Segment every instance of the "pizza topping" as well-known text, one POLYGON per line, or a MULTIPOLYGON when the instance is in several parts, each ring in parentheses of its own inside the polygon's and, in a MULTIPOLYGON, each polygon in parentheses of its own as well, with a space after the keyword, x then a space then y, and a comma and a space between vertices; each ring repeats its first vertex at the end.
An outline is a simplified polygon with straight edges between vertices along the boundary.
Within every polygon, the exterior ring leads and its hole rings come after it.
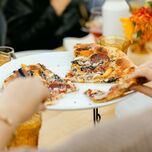
POLYGON ((97 63, 101 61, 103 62, 107 62, 110 61, 109 57, 108 56, 104 54, 99 53, 97 54, 92 55, 90 59, 91 61, 91 63, 97 63))
POLYGON ((94 53, 94 51, 89 51, 91 50, 87 51, 89 50, 85 51, 87 50, 79 52, 79 55, 83 56, 88 57, 94 53))
POLYGON ((74 64, 78 64, 78 60, 76 58, 75 60, 70 63, 74 64))
POLYGON ((90 72, 95 70, 95 67, 91 66, 87 66, 89 67, 81 67, 81 71, 89 72, 90 70, 90 72))
POLYGON ((74 75, 74 73, 70 71, 66 76, 71 77, 75 76, 74 75))
POLYGON ((107 49, 103 46, 97 44, 91 43, 89 44, 78 44, 74 47, 75 49, 75 56, 78 57, 76 56, 81 56, 88 57, 95 53, 99 53, 107 55, 108 53, 107 49))
POLYGON ((91 43, 90 45, 86 44, 78 44, 74 47, 77 51, 90 50, 91 46, 91 43))
POLYGON ((108 68, 110 69, 107 69, 103 75, 104 78, 108 77, 112 72, 113 70, 113 68, 108 68))
POLYGON ((18 68, 18 73, 19 73, 21 77, 25 77, 25 75, 21 67, 19 70, 18 68))
POLYGON ((130 65, 130 64, 128 60, 124 58, 121 58, 116 61, 116 65, 120 66, 120 68, 125 69, 131 66, 130 65))
POLYGON ((56 81, 63 82, 63 81, 58 75, 54 74, 54 78, 56 81))
POLYGON ((105 68, 103 66, 99 66, 95 69, 99 72, 105 72, 105 68))
POLYGON ((47 78, 44 72, 42 72, 44 71, 40 72, 40 75, 43 79, 47 80, 47 78))
POLYGON ((94 51, 95 49, 96 51, 101 53, 102 54, 108 55, 106 54, 108 54, 107 49, 101 46, 97 45, 94 47, 94 51))
POLYGON ((98 83, 105 82, 110 83, 114 82, 118 79, 119 80, 127 75, 132 73, 134 71, 133 70, 129 68, 134 67, 134 66, 129 60, 125 54, 120 50, 116 48, 113 47, 103 46, 96 44, 90 43, 92 44, 79 44, 75 46, 75 55, 76 57, 72 63, 71 70, 69 73, 72 72, 72 76, 67 74, 65 78, 71 80, 74 82, 78 82, 84 79, 83 81, 86 82, 100 82, 98 83))
POLYGON ((59 98, 63 95, 70 92, 76 91, 76 87, 75 85, 70 82, 72 81, 67 81, 63 79, 62 79, 57 75, 53 73, 53 72, 49 70, 44 66, 40 64, 32 65, 27 66, 22 64, 22 67, 19 69, 13 72, 13 74, 8 77, 4 82, 4 86, 5 86, 11 81, 17 78, 22 77, 28 77, 30 76, 39 77, 40 79, 47 88, 48 88, 49 92, 49 101, 55 100, 59 98))
POLYGON ((72 61, 73 64, 77 64, 81 66, 89 66, 90 64, 89 60, 86 59, 88 58, 77 57, 77 59, 76 57, 74 61, 72 61))
POLYGON ((103 99, 107 97, 107 93, 103 93, 102 91, 100 92, 97 94, 96 94, 93 96, 94 100, 99 100, 103 99))
POLYGON ((105 79, 104 82, 109 83, 115 82, 118 78, 119 77, 110 77, 112 78, 105 79))
POLYGON ((28 70, 28 75, 33 76, 34 76, 34 72, 30 70, 29 72, 28 70))
POLYGON ((79 78, 78 81, 80 83, 84 83, 85 82, 83 78, 79 78))
POLYGON ((107 52, 105 48, 105 47, 102 46, 94 43, 89 43, 91 44, 78 44, 73 47, 78 51, 88 50, 92 50, 102 52, 107 52))
POLYGON ((100 90, 95 90, 97 89, 93 90, 89 89, 84 93, 86 94, 91 98, 94 100, 98 100, 106 97, 107 95, 108 94, 100 90))
POLYGON ((50 83, 48 87, 48 88, 52 90, 56 88, 59 89, 65 89, 66 87, 66 85, 65 84, 54 81, 55 82, 50 83))

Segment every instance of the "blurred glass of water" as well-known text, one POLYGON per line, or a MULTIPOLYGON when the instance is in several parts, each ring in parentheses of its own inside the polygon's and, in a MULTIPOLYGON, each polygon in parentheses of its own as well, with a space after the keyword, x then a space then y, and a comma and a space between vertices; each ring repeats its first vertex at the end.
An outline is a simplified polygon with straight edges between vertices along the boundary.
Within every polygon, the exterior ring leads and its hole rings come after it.
POLYGON ((144 6, 145 0, 127 0, 130 6, 131 10, 131 12, 134 12, 141 7, 144 6))
POLYGON ((97 7, 101 7, 103 4, 105 0, 84 0, 85 3, 90 12, 91 12, 92 8, 97 7))

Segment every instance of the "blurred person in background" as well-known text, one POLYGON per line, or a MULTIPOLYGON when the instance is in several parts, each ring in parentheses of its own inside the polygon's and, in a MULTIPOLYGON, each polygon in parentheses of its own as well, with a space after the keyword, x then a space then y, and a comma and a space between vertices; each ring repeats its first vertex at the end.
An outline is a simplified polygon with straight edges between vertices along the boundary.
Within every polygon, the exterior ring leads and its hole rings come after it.
POLYGON ((7 34, 7 40, 6 45, 14 47, 15 51, 29 50, 34 49, 53 49, 62 45, 62 41, 64 37, 82 37, 87 34, 80 29, 82 25, 88 17, 87 10, 84 4, 81 0, 8 0, 5 6, 4 11, 6 17, 8 29, 7 34))

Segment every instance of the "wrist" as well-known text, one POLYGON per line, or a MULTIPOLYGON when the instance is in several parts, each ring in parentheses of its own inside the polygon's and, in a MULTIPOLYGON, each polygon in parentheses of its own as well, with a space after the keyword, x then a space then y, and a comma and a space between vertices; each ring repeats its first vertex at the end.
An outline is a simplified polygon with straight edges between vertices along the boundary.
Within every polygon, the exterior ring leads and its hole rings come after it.
POLYGON ((13 109, 12 106, 8 105, 4 105, 5 103, 6 102, 1 102, 0 100, 0 115, 6 119, 6 121, 10 121, 7 123, 11 123, 10 124, 13 128, 17 128, 22 121, 20 117, 17 113, 16 110, 18 109, 13 109))

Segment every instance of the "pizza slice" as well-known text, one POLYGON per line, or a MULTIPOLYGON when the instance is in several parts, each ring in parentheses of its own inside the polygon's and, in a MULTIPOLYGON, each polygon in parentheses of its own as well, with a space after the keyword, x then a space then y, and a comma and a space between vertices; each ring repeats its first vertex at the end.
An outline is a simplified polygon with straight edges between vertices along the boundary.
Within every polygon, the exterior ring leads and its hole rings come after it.
POLYGON ((91 100, 92 101, 96 103, 100 103, 109 101, 114 99, 119 98, 133 92, 134 91, 130 91, 130 87, 137 84, 142 84, 148 82, 146 78, 142 77, 140 78, 129 78, 128 80, 128 78, 121 81, 117 84, 111 87, 109 91, 107 92, 102 91, 100 90, 96 90, 88 89, 85 93, 91 100))
POLYGON ((126 75, 131 74, 134 70, 135 66, 134 65, 127 57, 125 53, 118 49, 113 47, 101 46, 97 44, 91 44, 85 44, 79 45, 81 44, 74 46, 80 51, 75 51, 76 57, 72 62, 71 69, 66 75, 66 79, 73 81, 71 82, 88 83, 86 82, 101 83, 106 82, 110 83, 125 77, 126 75), (91 52, 90 54, 84 55, 86 50, 91 52))
POLYGON ((22 64, 20 69, 14 71, 12 75, 5 79, 4 83, 4 87, 11 81, 19 77, 37 77, 41 79, 41 80, 45 85, 48 89, 50 94, 49 93, 49 97, 46 103, 47 104, 52 104, 53 102, 54 101, 60 98, 66 94, 72 92, 76 91, 76 86, 72 83, 69 81, 65 80, 61 78, 57 75, 55 74, 51 71, 47 69, 44 65, 40 64, 28 65, 22 64))
POLYGON ((74 47, 74 56, 77 57, 81 56, 88 57, 96 53, 100 52, 105 53, 103 52, 107 53, 106 47, 104 47, 98 44, 92 43, 88 44, 76 44, 74 47))

